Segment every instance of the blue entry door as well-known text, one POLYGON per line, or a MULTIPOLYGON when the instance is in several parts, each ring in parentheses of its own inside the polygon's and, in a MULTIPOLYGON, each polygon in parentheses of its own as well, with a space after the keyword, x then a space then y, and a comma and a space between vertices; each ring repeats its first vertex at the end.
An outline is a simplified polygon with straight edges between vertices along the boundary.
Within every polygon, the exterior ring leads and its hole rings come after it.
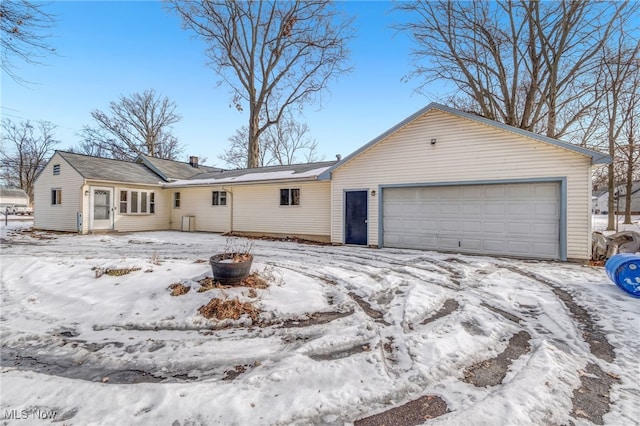
POLYGON ((346 191, 345 210, 345 244, 367 245, 367 219, 368 215, 367 204, 367 191, 346 191))

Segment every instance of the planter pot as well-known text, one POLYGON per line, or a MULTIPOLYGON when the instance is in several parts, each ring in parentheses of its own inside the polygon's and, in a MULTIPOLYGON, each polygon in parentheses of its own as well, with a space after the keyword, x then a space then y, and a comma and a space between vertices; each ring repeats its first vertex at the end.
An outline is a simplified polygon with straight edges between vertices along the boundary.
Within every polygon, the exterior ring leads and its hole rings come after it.
POLYGON ((252 263, 253 256, 249 254, 231 253, 223 253, 211 257, 209 262, 212 268, 213 278, 217 281, 224 285, 231 285, 240 283, 245 278, 249 275, 252 263))

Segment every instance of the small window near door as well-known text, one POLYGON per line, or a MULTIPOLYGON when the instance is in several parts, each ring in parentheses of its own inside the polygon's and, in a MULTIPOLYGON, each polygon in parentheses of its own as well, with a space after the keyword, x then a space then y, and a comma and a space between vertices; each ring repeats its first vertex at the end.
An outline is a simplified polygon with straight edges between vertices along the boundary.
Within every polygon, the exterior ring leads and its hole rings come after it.
POLYGON ((130 212, 133 213, 138 213, 138 194, 140 194, 136 191, 131 191, 130 194, 130 212))
POLYGON ((128 211, 127 204, 128 206, 127 199, 127 191, 122 190, 121 192, 120 190, 120 213, 125 215, 128 211))
POLYGON ((225 206, 227 201, 227 195, 226 191, 213 191, 212 194, 212 205, 217 206, 225 206))
POLYGON ((53 175, 59 175, 60 173, 60 164, 57 164, 53 165, 53 175))
POLYGON ((174 208, 180 208, 180 192, 175 192, 174 195, 173 200, 173 204, 174 208))
POLYGON ((61 189, 52 189, 51 192, 51 204, 54 205, 60 205, 61 203, 61 189))
POLYGON ((148 204, 148 193, 146 192, 140 192, 141 201, 140 204, 140 212, 143 213, 147 213, 148 204))
POLYGON ((280 206, 295 205, 300 205, 300 189, 280 189, 280 206))

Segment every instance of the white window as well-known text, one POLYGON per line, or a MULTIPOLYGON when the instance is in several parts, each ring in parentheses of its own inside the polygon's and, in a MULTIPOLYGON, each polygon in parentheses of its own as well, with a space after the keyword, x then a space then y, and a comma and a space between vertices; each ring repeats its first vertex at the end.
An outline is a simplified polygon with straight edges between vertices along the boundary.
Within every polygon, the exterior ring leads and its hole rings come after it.
POLYGON ((295 205, 300 205, 300 189, 280 189, 280 206, 295 205))
POLYGON ((119 204, 120 214, 142 214, 155 213, 155 196, 154 192, 148 191, 122 190, 120 192, 120 206, 119 204))
POLYGON ((61 198, 61 194, 62 190, 60 189, 52 189, 51 192, 51 204, 54 205, 60 205, 62 202, 61 198))
POLYGON ((174 208, 180 208, 180 192, 174 192, 173 197, 173 204, 174 208))
POLYGON ((227 203, 227 195, 226 191, 213 191, 212 194, 212 205, 217 206, 225 206, 227 203))

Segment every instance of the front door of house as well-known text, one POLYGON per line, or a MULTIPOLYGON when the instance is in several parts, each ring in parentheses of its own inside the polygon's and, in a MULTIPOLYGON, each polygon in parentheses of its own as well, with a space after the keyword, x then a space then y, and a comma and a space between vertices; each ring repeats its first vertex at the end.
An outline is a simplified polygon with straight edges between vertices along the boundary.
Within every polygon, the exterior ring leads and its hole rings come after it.
POLYGON ((367 205, 367 191, 347 191, 345 194, 345 244, 367 245, 367 232, 368 228, 367 223, 368 210, 367 205))
POLYGON ((90 204, 91 220, 91 230, 106 230, 113 229, 113 188, 103 187, 92 187, 91 190, 90 204))

